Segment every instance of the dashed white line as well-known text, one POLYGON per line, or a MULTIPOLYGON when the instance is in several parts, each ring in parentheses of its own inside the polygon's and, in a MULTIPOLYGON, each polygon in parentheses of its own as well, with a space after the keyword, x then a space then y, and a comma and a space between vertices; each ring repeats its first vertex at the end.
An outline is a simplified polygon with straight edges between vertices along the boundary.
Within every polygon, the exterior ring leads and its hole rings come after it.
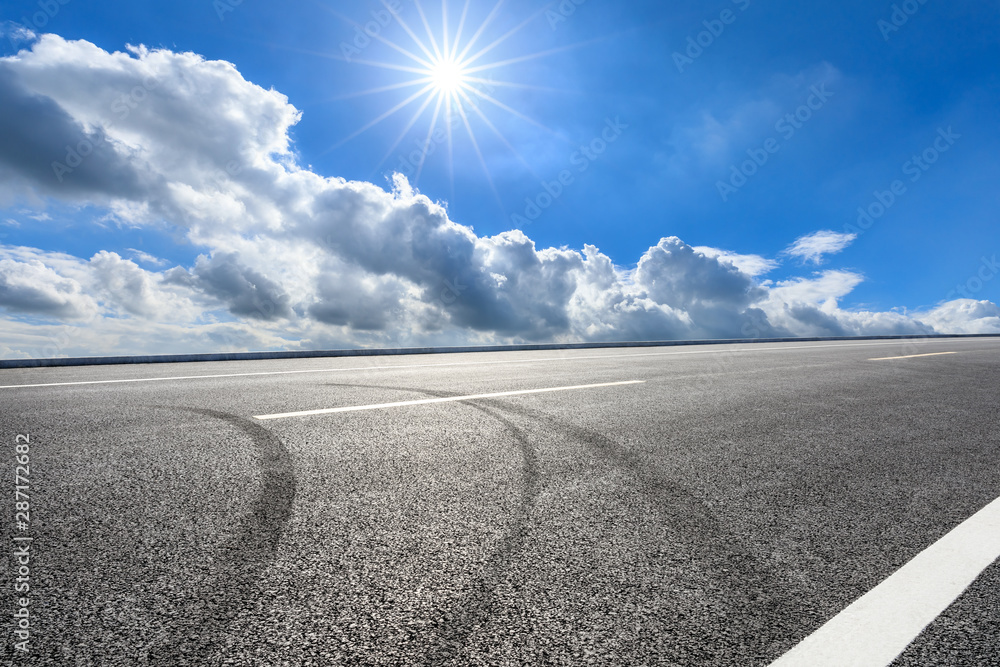
POLYGON ((445 403, 463 401, 567 391, 642 384, 646 381, 625 381, 618 382, 525 390, 512 391, 483 394, 436 398, 357 406, 351 406, 285 413, 255 416, 256 420, 270 420, 371 410, 445 403))
MULTIPOLYGON (((765 347, 757 346, 733 349, 722 346, 712 346, 712 349, 700 350, 686 350, 652 353, 617 354, 555 357, 490 361, 458 362, 431 364, 408 364, 278 371, 162 377, 25 384, 0 386, 0 390, 51 387, 59 387, 116 384, 227 378, 349 372, 379 370, 398 370, 427 368, 541 363, 550 362, 582 361, 618 358, 635 358, 708 354, 728 354, 754 351, 767 352, 808 349, 831 349, 895 345, 901 341, 884 341, 869 343, 842 343, 838 344, 765 347)), ((969 342, 982 342, 977 339, 969 339, 969 342)))
POLYGON ((903 356, 889 357, 870 359, 870 361, 884 361, 891 360, 908 359, 924 357, 941 356, 958 354, 958 352, 952 351, 947 352, 909 355, 903 356))
POLYGON ((831 620, 789 652, 773 663, 771 667, 884 667, 890 664, 993 563, 1000 557, 1000 498, 956 528, 831 620))

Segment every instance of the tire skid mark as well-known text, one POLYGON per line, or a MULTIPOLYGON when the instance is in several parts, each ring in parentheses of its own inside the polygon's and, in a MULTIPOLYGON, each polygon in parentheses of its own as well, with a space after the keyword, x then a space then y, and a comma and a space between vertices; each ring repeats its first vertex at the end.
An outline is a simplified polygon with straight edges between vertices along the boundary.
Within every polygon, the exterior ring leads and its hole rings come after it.
POLYGON ((718 638, 706 637, 703 629, 696 624, 682 628, 693 637, 705 636, 706 658, 713 664, 738 664, 751 655, 764 664, 780 656, 784 649, 775 645, 776 639, 796 636, 803 618, 809 618, 812 612, 803 599, 789 593, 790 584, 768 563, 736 534, 726 529, 712 511, 682 484, 659 476, 648 464, 601 433, 557 419, 551 415, 519 405, 507 409, 525 418, 544 423, 568 437, 573 438, 615 465, 627 471, 652 501, 653 506, 680 538, 680 545, 712 579, 726 597, 730 618, 737 620, 727 627, 728 646, 720 646, 718 638))
MULTIPOLYGON (((521 444, 527 471, 530 463, 532 474, 527 476, 519 513, 501 546, 491 555, 477 580, 463 599, 444 615, 452 628, 439 631, 440 643, 425 654, 423 665, 457 664, 469 634, 476 625, 485 625, 496 600, 492 593, 511 557, 522 548, 526 539, 529 514, 540 491, 540 471, 537 453, 529 446, 527 433, 497 413, 503 411, 545 426, 545 430, 581 444, 616 467, 626 470, 665 522, 680 538, 679 551, 700 558, 699 564, 731 600, 735 592, 741 598, 731 608, 742 618, 747 610, 764 605, 763 615, 767 620, 754 627, 743 627, 739 623, 729 628, 729 647, 718 646, 718 638, 708 636, 696 618, 678 618, 674 624, 678 633, 696 639, 705 649, 704 660, 715 665, 720 653, 728 653, 730 657, 753 655, 776 657, 766 633, 760 628, 781 628, 803 617, 796 601, 773 596, 758 598, 740 595, 743 590, 785 591, 784 586, 768 576, 767 568, 754 556, 739 548, 739 541, 725 531, 713 513, 681 483, 658 476, 643 462, 600 433, 555 418, 551 415, 498 398, 463 402, 508 426, 521 444), (708 560, 708 554, 715 554, 714 562, 708 560)), ((456 394, 401 387, 348 385, 357 388, 381 388, 444 397, 456 394)))
POLYGON ((292 513, 297 484, 290 454, 282 441, 255 422, 227 413, 205 409, 181 407, 152 406, 167 410, 181 410, 226 422, 249 437, 255 447, 262 476, 261 485, 248 516, 244 519, 234 535, 219 550, 220 557, 214 562, 207 580, 186 603, 185 608, 176 611, 168 635, 149 650, 148 665, 168 667, 211 664, 223 649, 221 643, 228 627, 255 597, 257 584, 266 566, 276 558, 280 541, 292 513))
MULTIPOLYGON (((494 410, 481 405, 490 401, 468 401, 462 403, 484 413, 504 426, 515 438, 523 460, 523 482, 520 502, 516 513, 499 545, 487 558, 478 576, 461 599, 440 616, 445 622, 437 625, 437 644, 427 650, 421 664, 432 666, 446 664, 457 659, 473 629, 488 618, 496 601, 493 591, 499 583, 511 557, 522 549, 527 536, 527 526, 532 509, 540 492, 541 475, 538 456, 525 431, 499 413, 500 406, 493 402, 494 410)), ((438 398, 452 397, 459 394, 406 387, 377 386, 350 384, 333 384, 329 386, 373 389, 373 388, 415 393, 438 398)))
MULTIPOLYGON (((676 553, 687 558, 716 585, 703 593, 706 599, 724 595, 729 623, 724 637, 710 636, 698 618, 679 616, 672 621, 677 633, 704 646, 703 660, 711 664, 737 664, 751 655, 764 665, 782 652, 773 639, 793 635, 809 610, 802 600, 787 594, 788 584, 765 560, 766 554, 755 553, 740 536, 725 528, 710 508, 681 483, 657 474, 648 463, 602 434, 512 402, 493 398, 464 402, 506 425, 516 436, 525 458, 525 483, 520 510, 501 546, 491 555, 478 578, 461 603, 453 605, 454 612, 445 615, 452 627, 439 632, 440 643, 426 653, 423 665, 457 664, 467 638, 475 625, 484 625, 496 601, 492 593, 512 555, 524 547, 529 515, 541 488, 538 456, 528 443, 528 433, 497 413, 505 412, 545 426, 546 430, 577 442, 613 465, 626 471, 661 517, 677 536, 676 553)), ((338 384, 333 385, 397 390, 444 398, 456 394, 411 388, 338 384)))
POLYGON ((481 569, 480 574, 462 600, 452 606, 452 610, 445 615, 446 623, 438 634, 438 645, 425 655, 424 665, 441 665, 457 659, 474 628, 483 624, 489 617, 496 603, 495 590, 514 555, 521 551, 527 538, 528 524, 534 506, 541 490, 541 477, 537 453, 529 442, 528 434, 512 422, 495 411, 470 402, 469 406, 481 411, 505 426, 516 440, 523 456, 523 487, 519 506, 500 544, 489 556, 481 569))

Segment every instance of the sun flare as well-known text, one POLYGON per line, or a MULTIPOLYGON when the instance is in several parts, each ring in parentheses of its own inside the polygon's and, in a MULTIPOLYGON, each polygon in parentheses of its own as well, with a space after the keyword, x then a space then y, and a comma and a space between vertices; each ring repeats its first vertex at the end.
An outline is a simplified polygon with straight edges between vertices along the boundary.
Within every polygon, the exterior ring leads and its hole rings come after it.
POLYGON ((447 59, 441 59, 433 64, 429 74, 438 92, 446 94, 455 94, 462 90, 464 86, 468 85, 468 74, 458 61, 447 59))
MULTIPOLYGON (((380 35, 372 35, 373 39, 401 55, 403 59, 388 62, 354 58, 352 62, 406 74, 404 80, 357 93, 350 96, 375 94, 413 88, 417 90, 331 147, 337 148, 408 107, 415 106, 415 111, 376 168, 380 168, 400 145, 419 121, 430 116, 427 131, 418 138, 419 155, 414 166, 412 182, 418 182, 427 157, 435 152, 440 132, 445 132, 449 176, 454 190, 453 130, 463 128, 498 201, 499 197, 473 126, 477 123, 494 135, 530 170, 529 165, 488 117, 490 109, 512 115, 556 136, 553 131, 496 98, 493 94, 497 88, 533 90, 549 90, 545 88, 494 79, 490 72, 505 66, 526 62, 580 45, 573 45, 536 53, 504 58, 490 57, 501 45, 543 14, 544 7, 487 44, 481 45, 488 28, 500 13, 505 0, 498 0, 486 17, 475 26, 468 22, 472 0, 465 0, 458 18, 457 27, 452 29, 454 12, 449 12, 449 0, 441 0, 440 31, 435 31, 419 0, 412 1, 424 33, 423 37, 398 13, 392 12, 393 20, 409 38, 411 46, 403 46, 380 35)), ((388 0, 381 0, 387 9, 391 9, 388 0)))

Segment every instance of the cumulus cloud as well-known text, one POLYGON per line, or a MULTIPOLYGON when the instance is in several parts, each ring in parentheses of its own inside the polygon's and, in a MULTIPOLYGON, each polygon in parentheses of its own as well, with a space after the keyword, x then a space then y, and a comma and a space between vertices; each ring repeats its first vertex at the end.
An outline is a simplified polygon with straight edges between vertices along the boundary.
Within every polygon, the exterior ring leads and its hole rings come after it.
POLYGON ((169 322, 190 321, 207 308, 207 304, 202 301, 197 293, 175 286, 162 274, 146 271, 130 260, 125 259, 113 252, 101 251, 93 256, 81 270, 88 277, 80 279, 91 286, 108 313, 118 316, 133 316, 150 320, 169 322))
POLYGON ((177 268, 168 274, 168 282, 185 286, 215 298, 226 305, 233 315, 265 320, 272 320, 290 317, 291 311, 287 302, 287 297, 280 286, 256 270, 243 264, 236 253, 221 253, 209 258, 201 255, 197 260, 194 269, 189 273, 177 268))
POLYGON ((748 276, 755 277, 767 274, 779 267, 780 262, 766 258, 760 255, 752 254, 741 254, 726 250, 703 246, 695 246, 695 251, 708 257, 717 259, 723 262, 731 264, 748 276))
POLYGON ((988 301, 978 301, 970 299, 960 299, 942 304, 928 313, 919 316, 920 320, 938 332, 950 334, 987 334, 1000 332, 1000 307, 988 301))
POLYGON ((795 336, 921 335, 937 333, 934 328, 905 315, 894 312, 874 312, 862 310, 848 310, 841 308, 840 301, 865 279, 862 275, 851 271, 833 270, 819 273, 810 278, 798 278, 777 283, 768 290, 768 295, 761 306, 771 322, 795 336))
POLYGON ((133 165, 128 155, 119 150, 103 127, 87 127, 79 119, 75 119, 53 99, 36 93, 22 84, 8 58, 4 66, 0 66, 0 95, 5 101, 0 107, 0 174, 9 190, 20 184, 29 184, 46 193, 70 198, 76 195, 104 195, 100 199, 138 197, 148 186, 142 182, 148 177, 138 165, 133 165), (75 171, 69 173, 52 167, 59 165, 75 164, 75 171))
POLYGON ((829 230, 821 230, 799 238, 783 252, 790 256, 799 258, 805 262, 811 262, 815 264, 820 264, 824 261, 825 256, 839 253, 848 247, 857 238, 857 234, 851 233, 842 233, 829 230))
POLYGON ((83 287, 73 279, 64 277, 51 268, 39 261, 20 262, 8 259, 0 259, 0 307, 9 312, 67 319, 81 319, 96 311, 96 304, 90 296, 84 293, 83 287))
MULTIPOLYGON (((112 54, 89 43, 44 35, 28 50, 0 61, 0 200, 38 201, 39 195, 65 203, 103 208, 122 224, 139 227, 170 225, 203 251, 189 266, 170 266, 140 251, 100 252, 87 259, 30 248, 0 246, 0 305, 5 317, 4 356, 253 349, 291 349, 378 345, 442 345, 498 342, 634 340, 934 331, 947 329, 952 317, 967 327, 990 327, 991 318, 959 307, 939 309, 919 320, 899 314, 846 311, 839 304, 864 277, 837 270, 774 284, 757 280, 777 266, 774 260, 705 247, 694 248, 675 237, 663 238, 628 266, 619 266, 597 248, 540 248, 520 230, 483 238, 397 175, 390 188, 322 176, 297 164, 289 133, 301 115, 282 94, 247 82, 233 65, 190 54, 136 47, 112 54)), ((809 236, 796 242, 796 255, 815 262, 850 242, 809 236)))
POLYGON ((149 272, 114 252, 100 251, 88 261, 63 253, 46 252, 38 249, 0 245, 0 306, 10 315, 46 315, 63 320, 94 320, 100 317, 116 318, 133 316, 149 320, 184 322, 194 320, 211 305, 195 291, 171 285, 164 274, 149 272))

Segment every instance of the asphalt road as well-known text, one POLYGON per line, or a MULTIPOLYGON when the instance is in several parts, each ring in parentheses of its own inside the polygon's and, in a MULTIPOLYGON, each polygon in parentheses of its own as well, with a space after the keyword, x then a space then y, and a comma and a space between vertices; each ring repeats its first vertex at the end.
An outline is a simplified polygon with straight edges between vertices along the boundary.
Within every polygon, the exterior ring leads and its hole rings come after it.
MULTIPOLYGON (((15 665, 769 665, 1000 495, 1000 338, 910 342, 812 343, 11 370, 0 371, 0 424, 5 568, 2 574, 3 660, 15 665), (18 546, 17 537, 30 537, 30 652, 16 650, 18 546), (15 440, 30 435, 29 526, 19 531, 15 523, 15 440), (640 383, 452 401, 433 399, 635 381, 640 383), (417 401, 422 403, 272 419, 268 415, 417 401)), ((892 665, 1000 665, 1000 565, 994 562, 892 665)))

